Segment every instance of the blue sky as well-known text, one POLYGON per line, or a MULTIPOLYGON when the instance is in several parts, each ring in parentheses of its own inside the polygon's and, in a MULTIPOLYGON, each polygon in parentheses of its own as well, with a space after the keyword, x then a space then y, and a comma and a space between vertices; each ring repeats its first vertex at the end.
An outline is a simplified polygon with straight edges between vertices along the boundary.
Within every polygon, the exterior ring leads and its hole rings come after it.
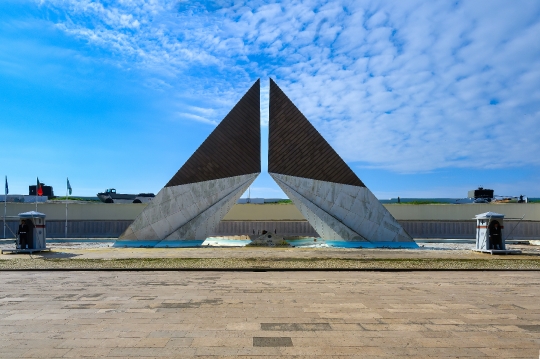
POLYGON ((286 197, 266 173, 268 78, 272 77, 378 198, 400 197, 461 197, 479 185, 495 189, 496 194, 540 197, 540 2, 520 0, 514 2, 502 1, 276 1, 44 0, 4 0, 0 4, 0 173, 8 176, 11 193, 25 194, 37 176, 60 196, 65 193, 65 177, 69 177, 75 195, 92 196, 110 186, 123 193, 158 192, 215 127, 257 78, 262 78, 262 104, 263 172, 252 186, 251 197, 286 197))

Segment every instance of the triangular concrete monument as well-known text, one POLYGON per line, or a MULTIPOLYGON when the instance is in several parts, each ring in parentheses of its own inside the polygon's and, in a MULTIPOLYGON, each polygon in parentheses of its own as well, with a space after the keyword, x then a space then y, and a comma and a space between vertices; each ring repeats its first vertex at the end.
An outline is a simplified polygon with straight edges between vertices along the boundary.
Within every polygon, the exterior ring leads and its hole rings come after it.
POLYGON ((411 238, 394 218, 378 200, 283 92, 271 78, 270 81, 269 146, 269 173, 324 240, 362 241, 371 242, 414 242, 411 238))
POLYGON ((143 211, 118 239, 122 240, 204 240, 211 234, 216 226, 260 173, 260 79, 254 84, 230 112, 143 211))

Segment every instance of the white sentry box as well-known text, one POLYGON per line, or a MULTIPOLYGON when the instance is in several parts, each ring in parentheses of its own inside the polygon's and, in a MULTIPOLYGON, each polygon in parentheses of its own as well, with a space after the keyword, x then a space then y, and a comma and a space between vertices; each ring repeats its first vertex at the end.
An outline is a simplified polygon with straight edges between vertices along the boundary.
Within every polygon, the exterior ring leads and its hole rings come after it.
POLYGON ((30 211, 28 212, 20 213, 18 216, 20 220, 30 221, 29 226, 29 230, 30 234, 27 239, 29 243, 28 248, 17 248, 13 250, 10 249, 2 250, 2 255, 4 252, 21 253, 29 253, 43 251, 50 251, 50 249, 46 247, 46 214, 34 211, 30 211))
POLYGON ((475 251, 493 254, 518 254, 522 252, 519 250, 507 250, 503 235, 504 225, 504 219, 505 215, 493 212, 487 212, 474 216, 477 222, 476 229, 476 240, 475 251))

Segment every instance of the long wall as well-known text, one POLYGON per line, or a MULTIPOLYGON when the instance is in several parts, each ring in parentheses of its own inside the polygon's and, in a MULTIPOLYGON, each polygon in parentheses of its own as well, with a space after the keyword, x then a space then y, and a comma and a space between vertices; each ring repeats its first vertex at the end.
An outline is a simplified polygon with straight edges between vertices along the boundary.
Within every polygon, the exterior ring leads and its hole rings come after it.
MULTIPOLYGON (((475 226, 474 215, 490 211, 506 214, 505 232, 514 238, 540 239, 540 204, 475 204, 453 205, 425 205, 387 204, 385 206, 403 226, 408 233, 415 238, 474 238, 475 226), (511 218, 520 218, 525 216, 522 222, 514 229, 518 221, 511 218)), ((276 231, 281 234, 315 236, 315 231, 293 204, 242 204, 235 205, 215 230, 215 235, 250 234, 254 231, 263 230, 276 231)), ((142 211, 147 204, 112 204, 90 203, 69 203, 68 208, 68 238, 117 238, 142 211)), ((66 212, 65 203, 38 203, 38 211, 47 214, 47 237, 52 238, 61 238, 65 236, 65 220, 66 212)), ((21 203, 7 203, 8 226, 7 237, 12 237, 11 231, 16 232, 17 224, 16 217, 18 213, 35 210, 35 204, 21 203)))
MULTIPOLYGON (((107 204, 99 202, 95 203, 85 203, 75 202, 73 203, 68 203, 68 220, 126 220, 133 221, 142 211, 147 204, 107 204)), ((48 220, 66 220, 66 203, 60 203, 48 202, 46 203, 38 203, 37 211, 46 214, 48 220)), ((35 203, 7 203, 7 216, 16 216, 21 212, 35 211, 36 207, 35 203)))
MULTIPOLYGON (((463 204, 459 205, 445 204, 415 205, 399 204, 388 204, 384 205, 397 220, 430 221, 469 221, 477 214, 490 211, 505 214, 507 218, 520 218, 525 215, 524 221, 540 221, 540 203, 519 204, 515 203, 509 204, 463 204)), ((306 220, 293 204, 236 204, 224 218, 224 221, 299 221, 306 220)), ((133 220, 145 209, 146 204, 114 204, 92 203, 70 203, 68 207, 68 220, 133 220)), ((48 220, 65 220, 66 212, 65 203, 52 203, 38 204, 38 211, 46 214, 48 220)), ((18 213, 36 210, 35 204, 25 203, 7 203, 7 216, 17 216, 18 213)))
POLYGON ((465 221, 472 220, 478 214, 488 212, 492 212, 504 214, 506 218, 520 218, 525 215, 524 220, 531 221, 540 221, 540 203, 529 203, 525 204, 511 203, 505 204, 462 204, 458 205, 452 204, 438 204, 418 205, 396 204, 386 204, 385 206, 396 219, 401 220, 428 221, 465 221))

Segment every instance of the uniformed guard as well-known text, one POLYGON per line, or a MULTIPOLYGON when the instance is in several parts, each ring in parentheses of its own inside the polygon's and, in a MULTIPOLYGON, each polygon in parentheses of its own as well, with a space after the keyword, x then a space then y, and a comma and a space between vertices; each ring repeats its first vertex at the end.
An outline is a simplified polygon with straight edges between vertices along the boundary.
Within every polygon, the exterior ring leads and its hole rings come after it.
POLYGON ((28 247, 28 240, 27 236, 28 232, 28 224, 27 226, 26 220, 21 220, 17 233, 19 237, 19 245, 21 249, 27 249, 28 247))
POLYGON ((497 222, 495 219, 490 227, 490 233, 489 238, 490 236, 490 241, 491 249, 502 249, 501 230, 498 220, 497 222))

